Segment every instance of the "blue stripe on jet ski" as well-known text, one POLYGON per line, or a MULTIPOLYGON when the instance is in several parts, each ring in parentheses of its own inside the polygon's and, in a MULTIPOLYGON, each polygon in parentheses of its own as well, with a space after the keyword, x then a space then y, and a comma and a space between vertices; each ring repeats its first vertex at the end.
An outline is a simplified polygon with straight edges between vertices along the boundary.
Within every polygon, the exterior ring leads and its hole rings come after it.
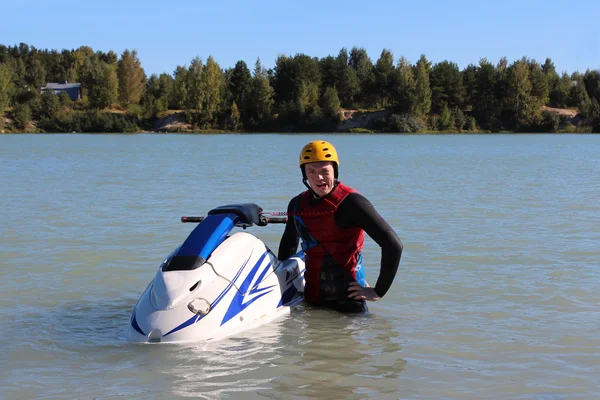
POLYGON ((208 216, 192 231, 179 250, 176 256, 200 256, 206 261, 217 246, 222 243, 239 219, 239 216, 232 214, 218 214, 208 216))
POLYGON ((139 333, 144 336, 146 336, 139 326, 136 319, 135 314, 135 312, 134 312, 131 319, 131 324, 134 329, 139 333))
POLYGON ((292 300, 294 296, 297 292, 297 290, 295 286, 290 286, 289 288, 285 290, 278 304, 278 308, 284 305, 285 305, 292 300))
POLYGON ((226 313, 221 323, 221 326, 230 320, 258 299, 271 292, 274 285, 260 289, 258 289, 258 286, 270 269, 271 264, 270 260, 256 281, 256 287, 249 291, 248 290, 255 276, 260 269, 261 265, 269 252, 265 252, 256 263, 241 285, 239 290, 232 300, 226 313), (245 303, 243 303, 244 299, 250 295, 257 295, 245 303))
MULTIPOLYGON (((243 270, 247 264, 252 254, 251 254, 247 260, 243 264, 239 270, 234 277, 227 286, 211 304, 210 309, 212 310, 225 296, 229 290, 233 287, 233 283, 240 275, 243 270)), ((165 334, 164 336, 171 334, 180 330, 190 325, 194 324, 203 318, 204 316, 199 315, 195 315, 186 321, 170 331, 165 334)))
POLYGON ((305 270, 303 269, 300 273, 292 276, 290 272, 286 272, 286 285, 292 285, 286 289, 283 293, 279 303, 277 307, 278 308, 284 305, 288 305, 294 297, 298 291, 296 287, 293 282, 296 279, 303 274, 305 270))

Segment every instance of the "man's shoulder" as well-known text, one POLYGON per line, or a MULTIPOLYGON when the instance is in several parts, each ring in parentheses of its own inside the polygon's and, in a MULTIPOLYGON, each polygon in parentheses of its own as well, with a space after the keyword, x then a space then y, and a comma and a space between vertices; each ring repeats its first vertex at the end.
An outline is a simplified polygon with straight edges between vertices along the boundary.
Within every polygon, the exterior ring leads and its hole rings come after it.
POLYGON ((297 200, 298 200, 304 196, 306 196, 308 193, 308 191, 304 191, 291 198, 290 203, 292 203, 297 200))
POLYGON ((292 209, 295 206, 302 196, 304 196, 307 192, 308 191, 304 191, 291 198, 288 204, 288 210, 292 209))
POLYGON ((357 190, 350 188, 351 189, 346 196, 344 200, 352 201, 362 200, 363 199, 367 200, 365 196, 357 190))
POLYGON ((364 195, 357 191, 348 194, 341 203, 340 206, 342 206, 346 209, 355 209, 359 208, 372 207, 371 203, 364 195))

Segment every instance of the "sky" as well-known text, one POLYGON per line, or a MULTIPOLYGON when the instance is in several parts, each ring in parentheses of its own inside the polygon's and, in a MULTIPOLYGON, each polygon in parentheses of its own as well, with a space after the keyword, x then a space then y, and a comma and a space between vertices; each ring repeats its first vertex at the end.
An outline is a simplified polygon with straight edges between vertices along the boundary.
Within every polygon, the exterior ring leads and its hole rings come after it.
POLYGON ((543 63, 548 56, 552 59, 559 73, 600 69, 600 0, 558 1, 550 0, 460 1, 425 0, 405 2, 398 0, 343 1, 329 0, 278 0, 179 1, 128 0, 93 2, 82 0, 0 0, 0 44, 13 46, 22 42, 40 49, 75 49, 83 45, 105 52, 111 50, 120 55, 125 49, 136 50, 147 75, 173 72, 177 66, 187 65, 197 56, 204 60, 212 55, 222 68, 233 67, 238 60, 244 60, 251 69, 259 57, 264 67, 272 68, 279 54, 291 56, 300 53, 321 58, 330 55, 336 56, 342 48, 363 47, 375 63, 384 48, 390 50, 397 61, 402 55, 414 64, 423 53, 432 63, 448 60, 457 63, 461 69, 485 57, 495 64, 504 56, 510 63, 525 56, 543 63))

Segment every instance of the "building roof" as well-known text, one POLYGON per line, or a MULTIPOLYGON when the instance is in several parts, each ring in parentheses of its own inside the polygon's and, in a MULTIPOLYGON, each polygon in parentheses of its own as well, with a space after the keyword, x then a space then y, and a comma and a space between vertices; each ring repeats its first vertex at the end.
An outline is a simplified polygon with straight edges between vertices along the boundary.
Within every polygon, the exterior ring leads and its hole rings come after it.
POLYGON ((55 89, 53 90, 60 89, 64 89, 77 88, 81 87, 81 83, 63 83, 65 84, 57 83, 46 83, 46 86, 41 88, 44 89, 55 89))

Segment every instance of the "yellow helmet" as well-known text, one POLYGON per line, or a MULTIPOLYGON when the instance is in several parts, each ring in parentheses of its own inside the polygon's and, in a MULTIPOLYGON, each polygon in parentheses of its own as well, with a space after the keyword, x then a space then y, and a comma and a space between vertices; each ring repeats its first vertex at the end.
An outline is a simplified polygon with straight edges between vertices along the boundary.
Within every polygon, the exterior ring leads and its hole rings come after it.
POLYGON ((302 148, 299 158, 299 163, 300 167, 309 163, 325 161, 332 161, 337 166, 339 165, 339 161, 336 149, 334 147, 331 143, 321 140, 316 140, 309 143, 302 148))

